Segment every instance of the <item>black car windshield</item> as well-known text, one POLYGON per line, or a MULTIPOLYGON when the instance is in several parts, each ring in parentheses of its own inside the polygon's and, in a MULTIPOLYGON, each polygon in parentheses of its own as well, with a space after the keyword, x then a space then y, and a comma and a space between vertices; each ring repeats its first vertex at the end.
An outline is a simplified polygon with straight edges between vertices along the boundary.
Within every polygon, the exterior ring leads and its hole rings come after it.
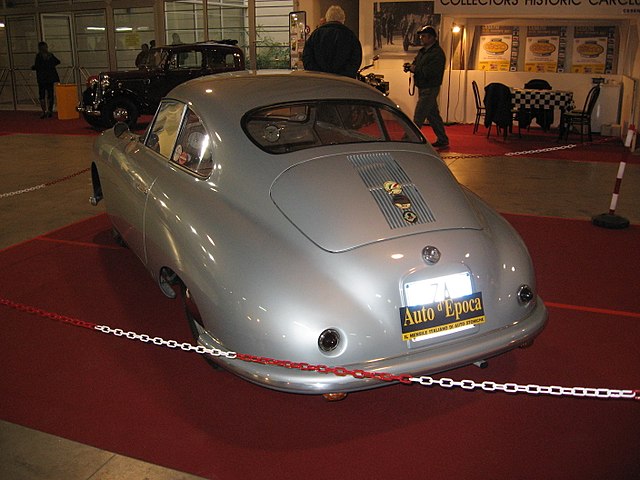
POLYGON ((413 124, 400 112, 382 104, 340 100, 342 101, 320 101, 280 104, 254 110, 246 114, 243 120, 243 128, 251 140, 266 152, 276 154, 285 153, 327 145, 378 142, 399 142, 424 143, 424 139, 413 124))

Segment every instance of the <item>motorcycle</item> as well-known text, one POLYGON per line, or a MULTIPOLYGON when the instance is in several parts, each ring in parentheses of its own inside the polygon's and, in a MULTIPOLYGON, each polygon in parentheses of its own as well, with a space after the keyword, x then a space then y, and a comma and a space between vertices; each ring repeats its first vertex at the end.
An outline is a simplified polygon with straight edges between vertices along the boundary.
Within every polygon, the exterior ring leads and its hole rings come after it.
POLYGON ((359 80, 373 87, 381 92, 384 96, 388 96, 389 92, 389 82, 384 80, 384 75, 376 74, 375 73, 363 74, 364 71, 374 66, 374 62, 379 59, 378 54, 372 58, 372 63, 365 66, 358 70, 356 77, 359 80))

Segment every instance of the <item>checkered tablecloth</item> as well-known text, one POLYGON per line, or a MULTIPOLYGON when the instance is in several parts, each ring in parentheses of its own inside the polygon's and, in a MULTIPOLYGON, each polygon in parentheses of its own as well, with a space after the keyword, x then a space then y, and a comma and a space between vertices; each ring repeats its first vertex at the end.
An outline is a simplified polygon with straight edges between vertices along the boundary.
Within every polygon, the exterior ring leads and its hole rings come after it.
POLYGON ((567 111, 574 108, 573 97, 573 93, 568 91, 552 90, 520 89, 518 88, 512 88, 512 104, 515 109, 553 109, 558 108, 567 111))

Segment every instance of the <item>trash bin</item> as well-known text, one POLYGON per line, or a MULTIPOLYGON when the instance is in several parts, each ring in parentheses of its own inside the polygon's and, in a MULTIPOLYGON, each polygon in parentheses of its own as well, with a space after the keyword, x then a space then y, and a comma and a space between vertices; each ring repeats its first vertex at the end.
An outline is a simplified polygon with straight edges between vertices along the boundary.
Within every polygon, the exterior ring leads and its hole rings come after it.
POLYGON ((75 119, 79 118, 79 113, 76 109, 78 102, 77 86, 74 84, 65 84, 57 83, 55 86, 55 91, 58 119, 62 120, 75 119))

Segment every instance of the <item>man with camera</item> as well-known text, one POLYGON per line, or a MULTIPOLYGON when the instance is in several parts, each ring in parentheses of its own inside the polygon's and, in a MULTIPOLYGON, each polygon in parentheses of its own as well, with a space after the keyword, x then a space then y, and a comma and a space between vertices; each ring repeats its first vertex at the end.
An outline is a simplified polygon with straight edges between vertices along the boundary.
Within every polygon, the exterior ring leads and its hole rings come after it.
POLYGON ((430 26, 423 26, 417 33, 423 45, 413 62, 404 64, 404 72, 413 72, 415 85, 419 91, 419 97, 415 109, 413 121, 420 128, 427 119, 437 138, 436 142, 431 145, 438 149, 445 149, 449 147, 449 140, 446 134, 443 121, 438 108, 438 97, 444 74, 446 60, 444 51, 438 43, 436 30, 430 26))

